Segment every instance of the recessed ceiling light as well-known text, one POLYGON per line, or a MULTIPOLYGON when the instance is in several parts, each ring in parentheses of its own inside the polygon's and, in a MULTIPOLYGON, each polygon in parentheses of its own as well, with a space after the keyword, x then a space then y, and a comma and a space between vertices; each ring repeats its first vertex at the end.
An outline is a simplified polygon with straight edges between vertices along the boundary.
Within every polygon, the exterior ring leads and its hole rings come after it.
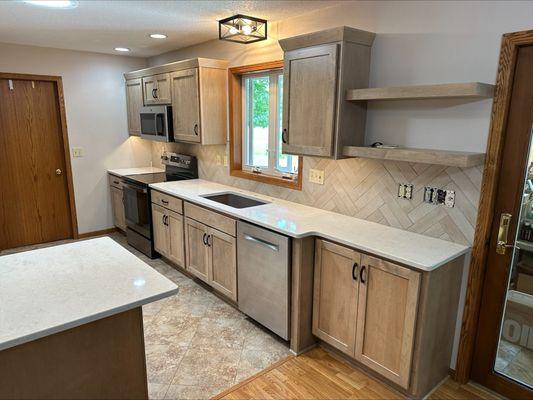
POLYGON ((148 35, 152 38, 157 39, 163 39, 167 38, 167 35, 159 33, 156 33, 148 35))
POLYGON ((121 47, 115 47, 114 49, 115 51, 124 52, 129 52, 130 50, 129 48, 121 47))
POLYGON ((24 4, 25 3, 32 5, 50 8, 61 9, 70 9, 78 7, 80 1, 74 0, 24 0, 24 4))

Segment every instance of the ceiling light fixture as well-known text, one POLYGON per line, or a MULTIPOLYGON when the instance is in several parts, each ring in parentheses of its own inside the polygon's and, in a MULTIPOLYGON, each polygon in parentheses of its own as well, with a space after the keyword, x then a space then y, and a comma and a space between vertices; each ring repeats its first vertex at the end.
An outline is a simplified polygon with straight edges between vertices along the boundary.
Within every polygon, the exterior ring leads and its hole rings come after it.
POLYGON ((259 18, 238 14, 219 21, 219 39, 238 43, 247 44, 265 40, 267 39, 267 21, 259 18))
POLYGON ((115 51, 124 52, 129 52, 130 50, 129 48, 121 47, 115 47, 114 49, 115 51))
POLYGON ((23 2, 31 5, 50 8, 61 9, 72 9, 78 7, 80 1, 74 0, 25 0, 23 2))
POLYGON ((159 33, 156 33, 148 35, 152 38, 157 39, 163 39, 167 38, 167 35, 159 33))

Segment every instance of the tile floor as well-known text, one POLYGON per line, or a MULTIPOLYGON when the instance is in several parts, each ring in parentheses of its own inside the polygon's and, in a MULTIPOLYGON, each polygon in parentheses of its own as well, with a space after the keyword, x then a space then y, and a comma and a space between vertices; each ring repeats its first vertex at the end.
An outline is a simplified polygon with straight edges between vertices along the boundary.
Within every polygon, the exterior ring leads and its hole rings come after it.
MULTIPOLYGON (((159 258, 153 261, 128 245, 124 236, 119 233, 108 235, 179 286, 179 294, 143 307, 143 311, 149 392, 150 399, 207 399, 260 371, 290 354, 287 344, 252 321, 243 314, 159 258)), ((0 255, 70 242, 62 241, 43 245, 31 246, 0 252, 0 255)))
POLYGON ((525 384, 533 387, 533 351, 504 340, 501 340, 499 346, 498 352, 495 365, 495 370, 500 373, 525 384))

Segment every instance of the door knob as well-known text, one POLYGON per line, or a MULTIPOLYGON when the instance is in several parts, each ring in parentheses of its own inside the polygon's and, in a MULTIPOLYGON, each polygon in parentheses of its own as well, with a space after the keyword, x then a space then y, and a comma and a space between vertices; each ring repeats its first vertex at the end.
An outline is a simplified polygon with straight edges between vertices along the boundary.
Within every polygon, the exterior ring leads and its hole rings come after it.
POLYGON ((59 176, 60 175, 62 174, 62 170, 58 168, 58 169, 55 170, 55 174, 59 176))

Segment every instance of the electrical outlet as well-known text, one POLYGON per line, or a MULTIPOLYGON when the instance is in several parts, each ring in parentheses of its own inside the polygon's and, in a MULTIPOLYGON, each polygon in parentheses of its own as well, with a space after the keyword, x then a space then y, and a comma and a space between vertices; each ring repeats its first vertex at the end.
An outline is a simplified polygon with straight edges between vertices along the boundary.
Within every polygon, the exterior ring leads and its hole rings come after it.
POLYGON ((412 199, 413 189, 413 185, 411 184, 404 184, 400 183, 398 186, 398 197, 401 198, 408 199, 408 200, 412 199))
POLYGON ((324 184, 324 170, 310 169, 309 172, 309 180, 310 182, 322 185, 324 184))
POLYGON ((453 208, 455 204, 455 191, 451 190, 446 190, 446 194, 445 198, 444 203, 446 207, 453 208))
POLYGON ((78 147, 73 147, 72 149, 72 153, 73 157, 83 157, 83 149, 78 147))
POLYGON ((226 155, 224 155, 223 164, 226 168, 228 165, 228 156, 226 155))

